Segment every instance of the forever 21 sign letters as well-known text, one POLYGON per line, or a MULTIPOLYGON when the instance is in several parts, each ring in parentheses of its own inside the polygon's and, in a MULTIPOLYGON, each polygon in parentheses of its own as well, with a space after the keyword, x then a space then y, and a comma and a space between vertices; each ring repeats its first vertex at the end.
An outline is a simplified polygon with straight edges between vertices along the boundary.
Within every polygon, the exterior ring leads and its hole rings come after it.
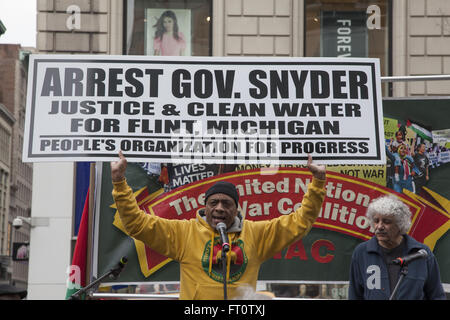
POLYGON ((105 56, 31 55, 30 65, 25 134, 23 156, 24 161, 108 161, 116 159, 118 151, 122 150, 130 161, 158 162, 249 163, 297 164, 310 154, 322 163, 335 164, 385 164, 379 69, 378 59, 292 58, 159 57, 137 56, 105 56))

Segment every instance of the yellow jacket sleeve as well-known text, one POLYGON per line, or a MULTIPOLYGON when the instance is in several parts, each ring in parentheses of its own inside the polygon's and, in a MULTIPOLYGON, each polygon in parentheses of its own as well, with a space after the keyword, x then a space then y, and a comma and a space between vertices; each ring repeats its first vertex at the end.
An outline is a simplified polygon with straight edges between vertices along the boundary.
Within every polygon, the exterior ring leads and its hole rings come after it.
POLYGON ((255 223, 255 229, 253 233, 254 237, 256 237, 255 242, 258 243, 258 256, 264 261, 270 258, 292 243, 298 240, 307 234, 318 216, 325 197, 325 190, 324 186, 326 181, 313 178, 312 182, 308 185, 308 189, 302 200, 301 207, 291 214, 281 216, 272 220, 264 221, 259 221, 255 223))
POLYGON ((186 228, 187 220, 171 220, 148 214, 139 208, 132 190, 128 185, 125 180, 118 182, 113 182, 113 189, 112 194, 116 204, 119 214, 122 223, 129 236, 141 241, 149 247, 161 254, 178 261, 184 250, 184 241, 180 237, 182 229, 186 228))

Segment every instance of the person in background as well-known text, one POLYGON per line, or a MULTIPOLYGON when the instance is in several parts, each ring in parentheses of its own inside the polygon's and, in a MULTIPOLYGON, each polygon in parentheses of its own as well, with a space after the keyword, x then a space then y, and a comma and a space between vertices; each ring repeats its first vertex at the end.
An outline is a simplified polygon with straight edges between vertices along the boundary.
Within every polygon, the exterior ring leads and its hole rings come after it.
POLYGON ((400 144, 397 149, 397 153, 395 158, 394 167, 394 178, 393 189, 398 192, 402 194, 404 188, 412 192, 414 191, 413 182, 413 177, 417 172, 417 168, 415 168, 414 161, 412 157, 408 153, 408 148, 406 144, 400 144))
POLYGON ((414 156, 414 162, 417 169, 418 167, 418 173, 414 177, 415 189, 415 193, 419 195, 422 190, 422 187, 425 186, 429 179, 429 159, 425 153, 426 149, 426 145, 424 143, 420 143, 417 148, 417 151, 414 156))
POLYGON ((435 257, 428 246, 417 241, 411 237, 407 233, 411 225, 411 213, 408 207, 398 198, 392 195, 376 198, 369 204, 366 215, 373 225, 376 234, 369 240, 358 245, 353 252, 350 268, 349 287, 349 299, 372 300, 388 300, 397 283, 402 266, 391 263, 394 259, 408 255, 423 249, 428 253, 427 258, 411 261, 408 266, 408 273, 398 288, 396 299, 401 300, 429 300, 440 299, 445 300, 446 298, 440 278, 439 268, 435 257))

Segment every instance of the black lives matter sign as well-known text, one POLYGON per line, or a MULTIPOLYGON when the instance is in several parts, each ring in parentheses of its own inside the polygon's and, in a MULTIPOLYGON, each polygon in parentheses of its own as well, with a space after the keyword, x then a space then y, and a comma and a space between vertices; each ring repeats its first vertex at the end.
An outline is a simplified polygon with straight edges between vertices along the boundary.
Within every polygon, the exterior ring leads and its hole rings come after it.
POLYGON ((130 161, 149 162, 184 162, 237 164, 248 163, 296 164, 307 159, 308 153, 321 163, 348 164, 384 164, 385 160, 379 69, 379 61, 374 59, 300 58, 254 58, 113 56, 31 55, 23 157, 24 161, 114 161, 121 149, 130 161))

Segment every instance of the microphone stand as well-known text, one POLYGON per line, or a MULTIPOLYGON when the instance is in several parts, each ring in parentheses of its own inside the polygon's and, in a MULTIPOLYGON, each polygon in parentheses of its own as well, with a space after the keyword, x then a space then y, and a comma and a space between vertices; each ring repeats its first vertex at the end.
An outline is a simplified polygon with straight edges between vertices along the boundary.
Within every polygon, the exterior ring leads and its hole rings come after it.
POLYGON ((396 300, 396 297, 395 297, 400 284, 403 280, 404 278, 408 273, 408 265, 406 264, 404 265, 403 265, 400 271, 400 275, 396 285, 389 299, 390 300, 396 300))
POLYGON ((229 248, 225 248, 223 244, 222 247, 222 264, 223 282, 224 300, 227 300, 227 276, 226 278, 227 272, 227 259, 226 254, 228 250, 225 250, 229 248))
POLYGON ((92 282, 87 286, 83 288, 82 288, 73 294, 67 299, 70 300, 80 300, 82 295, 89 291, 91 288, 95 287, 94 290, 96 290, 98 286, 102 281, 108 277, 109 277, 114 280, 118 278, 119 275, 123 269, 127 260, 124 256, 115 268, 113 268, 105 274, 103 275, 99 278, 92 282))

